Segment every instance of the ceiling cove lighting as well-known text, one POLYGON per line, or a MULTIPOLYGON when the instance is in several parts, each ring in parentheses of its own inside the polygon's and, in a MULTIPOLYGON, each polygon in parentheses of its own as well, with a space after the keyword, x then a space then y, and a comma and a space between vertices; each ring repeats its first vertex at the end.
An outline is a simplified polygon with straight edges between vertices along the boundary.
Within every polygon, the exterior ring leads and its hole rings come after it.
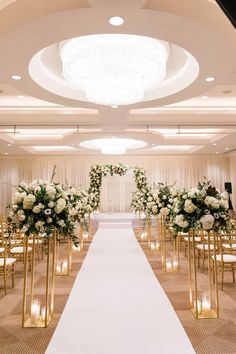
POLYGON ((146 142, 139 140, 123 138, 105 138, 103 139, 96 139, 84 141, 80 143, 80 146, 84 148, 101 150, 102 154, 114 155, 125 154, 127 149, 136 149, 145 147, 147 144, 146 142))
POLYGON ((94 103, 113 107, 133 104, 143 100, 146 91, 156 87, 166 78, 166 66, 169 55, 169 47, 168 43, 153 38, 136 35, 122 34, 98 34, 78 37, 65 41, 60 44, 60 55, 63 65, 63 75, 65 80, 76 88, 85 92, 87 101, 94 103))
POLYGON ((62 146, 31 146, 32 149, 36 151, 42 152, 53 151, 73 151, 76 149, 70 146, 64 146, 60 145, 62 146))
POLYGON ((123 24, 124 22, 124 18, 123 18, 119 16, 114 16, 109 19, 109 23, 114 26, 119 26, 123 24))
POLYGON ((193 147, 189 145, 159 145, 151 149, 154 150, 167 151, 171 150, 176 151, 187 151, 191 149, 193 147))

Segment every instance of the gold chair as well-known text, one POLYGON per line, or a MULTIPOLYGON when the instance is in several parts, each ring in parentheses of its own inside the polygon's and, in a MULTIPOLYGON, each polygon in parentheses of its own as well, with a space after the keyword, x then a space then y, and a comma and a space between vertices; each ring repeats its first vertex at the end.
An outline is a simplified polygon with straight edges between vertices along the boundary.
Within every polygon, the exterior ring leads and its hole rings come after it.
POLYGON ((14 282, 15 272, 14 265, 16 261, 16 259, 12 257, 8 257, 7 252, 8 254, 8 245, 7 238, 6 238, 1 241, 3 241, 2 244, 3 247, 0 248, 0 275, 3 276, 4 283, 4 287, 5 295, 7 295, 7 278, 11 277, 12 279, 12 287, 14 287, 14 282))
POLYGON ((25 263, 23 262, 28 261, 29 263, 29 269, 31 269, 31 259, 32 247, 28 246, 28 258, 29 259, 25 260, 25 255, 24 238, 24 234, 20 232, 16 232, 12 237, 10 241, 10 248, 9 252, 12 257, 16 258, 16 260, 25 263))
MULTIPOLYGON (((229 234, 224 234, 220 233, 218 237, 219 241, 218 253, 216 256, 216 262, 217 270, 221 276, 221 289, 223 292, 224 278, 224 272, 227 271, 231 271, 232 273, 233 283, 235 283, 235 279, 236 259, 235 251, 236 249, 236 243, 235 236, 233 237, 229 234)), ((214 260, 212 256, 213 262, 214 260)))

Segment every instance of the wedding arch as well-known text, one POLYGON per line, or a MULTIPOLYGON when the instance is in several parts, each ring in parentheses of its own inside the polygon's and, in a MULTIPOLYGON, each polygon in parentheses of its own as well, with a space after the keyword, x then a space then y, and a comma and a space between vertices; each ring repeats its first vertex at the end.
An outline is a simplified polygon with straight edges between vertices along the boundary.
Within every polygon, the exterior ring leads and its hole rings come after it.
POLYGON ((133 169, 133 173, 136 185, 137 191, 143 188, 148 189, 148 184, 144 169, 137 167, 129 167, 122 163, 117 163, 115 164, 105 164, 101 165, 99 164, 91 166, 90 173, 89 172, 90 180, 89 193, 92 201, 93 209, 96 210, 99 208, 101 195, 102 181, 103 177, 110 175, 111 176, 115 175, 124 176, 129 169, 133 169))

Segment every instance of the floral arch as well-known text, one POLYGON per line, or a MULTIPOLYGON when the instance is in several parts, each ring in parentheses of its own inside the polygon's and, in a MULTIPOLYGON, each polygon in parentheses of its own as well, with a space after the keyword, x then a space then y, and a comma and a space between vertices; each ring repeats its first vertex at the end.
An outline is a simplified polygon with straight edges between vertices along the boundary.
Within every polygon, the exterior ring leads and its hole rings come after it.
POLYGON ((90 181, 89 192, 91 200, 91 204, 93 205, 93 210, 97 210, 100 206, 100 202, 102 182, 103 177, 110 175, 111 176, 115 175, 124 176, 130 168, 132 168, 136 185, 137 190, 144 188, 149 189, 146 176, 145 175, 145 171, 141 168, 137 167, 133 168, 121 163, 113 164, 93 165, 90 170, 89 177, 90 175, 90 181))

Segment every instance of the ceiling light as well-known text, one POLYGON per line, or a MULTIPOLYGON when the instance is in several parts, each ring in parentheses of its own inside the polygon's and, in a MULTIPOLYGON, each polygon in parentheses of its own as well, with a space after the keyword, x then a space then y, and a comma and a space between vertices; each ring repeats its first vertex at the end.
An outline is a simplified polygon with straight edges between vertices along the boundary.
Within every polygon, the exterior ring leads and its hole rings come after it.
POLYGON ((8 147, 11 147, 13 145, 11 144, 7 144, 8 147))
POLYGON ((124 138, 118 138, 112 137, 114 138, 97 139, 89 140, 81 142, 80 145, 81 147, 91 149, 99 149, 104 154, 116 155, 119 154, 125 154, 127 149, 136 149, 145 147, 147 144, 146 142, 139 140, 124 138))
POLYGON ((201 99, 207 99, 209 97, 207 96, 201 96, 201 99))
POLYGON ((227 148, 226 146, 225 150, 229 150, 228 146, 227 148))
POLYGON ((154 146, 153 150, 179 150, 186 151, 193 147, 189 145, 159 145, 155 147, 154 146))
POLYGON ((123 24, 124 22, 124 18, 123 18, 119 16, 114 16, 109 19, 109 23, 114 26, 119 26, 123 24))
POLYGON ((75 150, 75 148, 65 145, 67 146, 32 146, 30 147, 34 149, 34 150, 43 152, 46 151, 70 151, 75 150))
POLYGON ((207 77, 206 79, 205 77, 205 81, 210 82, 211 82, 215 81, 215 77, 207 77))
POLYGON ((16 96, 19 98, 24 98, 26 96, 20 95, 16 96))
POLYGON ((214 143, 213 142, 212 146, 216 146, 218 144, 214 143))
POLYGON ((23 78, 21 76, 17 75, 13 75, 10 77, 14 80, 20 80, 23 78))
POLYGON ((216 154, 219 154, 219 152, 216 152, 216 154))
POLYGON ((61 43, 60 48, 60 55, 63 65, 63 76, 67 82, 80 90, 85 91, 87 101, 108 106, 119 106, 133 104, 143 100, 146 91, 154 88, 163 81, 166 75, 166 65, 169 55, 169 47, 168 43, 149 37, 125 34, 100 34, 77 37, 61 43))
POLYGON ((4 152, 4 155, 8 155, 8 152, 4 152))
POLYGON ((161 129, 155 128, 149 128, 149 131, 156 133, 155 132, 162 134, 166 138, 184 138, 188 137, 193 138, 207 138, 211 136, 220 132, 220 130, 211 128, 207 129, 193 129, 181 128, 169 129, 159 128, 161 129))

